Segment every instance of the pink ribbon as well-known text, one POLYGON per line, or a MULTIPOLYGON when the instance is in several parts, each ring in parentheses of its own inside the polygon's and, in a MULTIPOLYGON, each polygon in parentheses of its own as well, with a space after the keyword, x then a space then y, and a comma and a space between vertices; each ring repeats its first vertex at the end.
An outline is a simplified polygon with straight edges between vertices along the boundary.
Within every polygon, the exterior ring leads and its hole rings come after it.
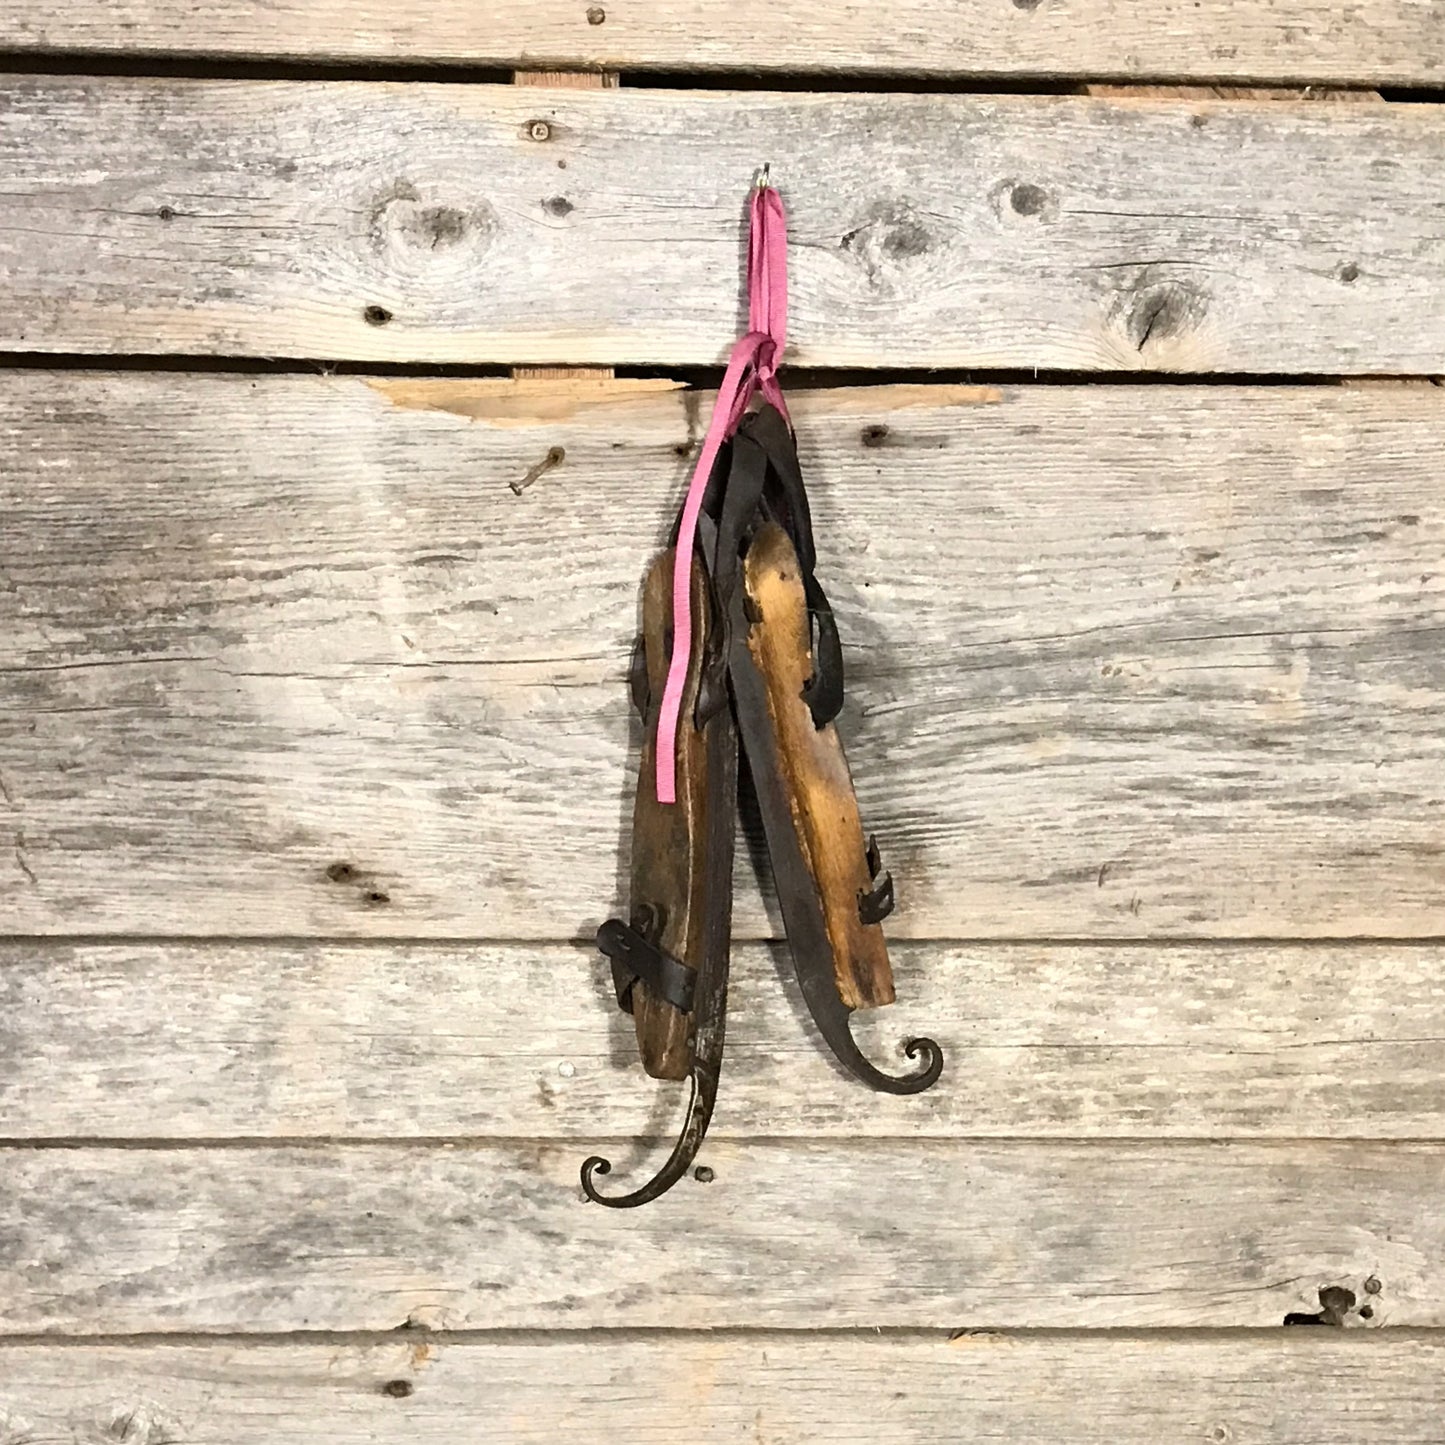
POLYGON ((682 510, 675 553, 672 594, 673 646, 660 710, 656 746, 656 793, 659 803, 675 804, 677 736, 682 698, 691 659, 691 568, 698 520, 703 497, 722 445, 736 430, 754 396, 759 393, 787 419, 788 413, 775 370, 785 348, 787 315, 786 218, 780 194, 770 186, 756 186, 751 199, 748 264, 749 332, 734 344, 682 510))

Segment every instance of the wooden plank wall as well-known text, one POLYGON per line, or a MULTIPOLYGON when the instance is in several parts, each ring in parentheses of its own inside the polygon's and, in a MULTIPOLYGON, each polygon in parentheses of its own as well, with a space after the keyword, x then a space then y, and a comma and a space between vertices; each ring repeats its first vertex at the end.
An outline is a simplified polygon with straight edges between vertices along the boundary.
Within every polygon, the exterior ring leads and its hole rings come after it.
POLYGON ((1442 747, 1445 374, 1444 14, 1432 3, 1055 0, 700 5, 691 0, 376 3, 9 0, 0 37, 0 697, 0 1442, 717 1440, 1440 1442, 1445 1316, 1445 751, 1442 747), (648 1210, 614 1215, 581 1200, 576 1166, 601 1144, 628 1178, 654 1163, 681 1109, 675 1089, 644 1080, 589 934, 620 901, 637 736, 623 683, 640 576, 667 529, 739 311, 742 200, 766 160, 792 209, 795 418, 852 680, 844 723, 865 813, 898 877, 897 1006, 858 1021, 876 1058, 924 1027, 949 1051, 942 1084, 917 1100, 864 1094, 829 1064, 788 974, 775 900, 741 853, 729 1053, 704 1171, 648 1210))

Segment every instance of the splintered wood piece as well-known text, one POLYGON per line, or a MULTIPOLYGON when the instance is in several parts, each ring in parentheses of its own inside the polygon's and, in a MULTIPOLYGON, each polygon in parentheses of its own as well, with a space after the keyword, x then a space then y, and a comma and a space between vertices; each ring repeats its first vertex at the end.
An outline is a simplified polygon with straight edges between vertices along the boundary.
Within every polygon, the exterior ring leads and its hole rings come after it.
MULTIPOLYGON (((657 799, 655 782, 656 722, 669 664, 668 640, 672 616, 673 549, 657 557, 646 578, 643 600, 643 635, 649 696, 633 819, 630 902, 636 924, 640 908, 650 907, 661 917, 660 948, 696 968, 703 954, 708 860, 706 847, 709 776, 705 733, 694 725, 696 701, 709 624, 709 604, 701 566, 694 562, 692 577, 693 648, 683 696, 678 733, 676 804, 663 806, 657 799)), ((695 1018, 654 994, 641 979, 633 988, 632 999, 640 1056, 648 1075, 663 1079, 685 1080, 693 1062, 695 1018)))
POLYGON ((801 850, 816 887, 833 953, 840 997, 852 1009, 892 1004, 896 995, 882 926, 862 922, 858 899, 872 889, 861 820, 841 738, 832 723, 817 729, 802 692, 813 672, 810 628, 801 569, 792 541, 781 527, 770 522, 759 531, 744 561, 744 580, 751 605, 748 647, 767 686, 768 703, 801 850))

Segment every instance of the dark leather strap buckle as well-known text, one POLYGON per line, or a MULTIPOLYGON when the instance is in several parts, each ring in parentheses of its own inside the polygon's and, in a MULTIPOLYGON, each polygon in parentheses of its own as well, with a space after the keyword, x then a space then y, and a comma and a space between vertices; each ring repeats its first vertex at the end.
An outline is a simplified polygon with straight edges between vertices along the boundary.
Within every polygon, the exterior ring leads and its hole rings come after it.
POLYGON ((644 980, 655 995, 684 1012, 692 1012, 697 970, 662 950, 642 932, 619 919, 610 919, 598 929, 597 946, 611 961, 619 1007, 631 1014, 631 992, 638 979, 644 980))

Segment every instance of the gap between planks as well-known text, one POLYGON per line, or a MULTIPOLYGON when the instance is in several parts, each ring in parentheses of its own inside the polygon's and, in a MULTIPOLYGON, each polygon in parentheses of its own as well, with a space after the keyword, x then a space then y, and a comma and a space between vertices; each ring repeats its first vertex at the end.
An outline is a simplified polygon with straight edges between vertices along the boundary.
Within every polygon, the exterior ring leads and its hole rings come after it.
POLYGON ((1276 1344, 1285 1339, 1302 1350, 1323 1339, 1337 1341, 1342 1348, 1385 1351, 1412 1342, 1445 1347, 1445 1327, 1395 1325, 1386 1330, 1333 1328, 1328 1336, 1283 1334, 1284 1326, 1178 1326, 986 1327, 838 1326, 810 1323, 796 1327, 781 1325, 619 1326, 442 1328, 419 1324, 403 1328, 197 1331, 144 1330, 121 1333, 72 1333, 52 1335, 0 1331, 0 1348, 14 1350, 146 1349, 173 1346, 206 1348, 236 1346, 279 1351, 295 1345, 393 1346, 414 1336, 440 1346, 521 1346, 569 1348, 591 1344, 705 1343, 717 1341, 792 1344, 806 1338, 821 1341, 887 1340, 903 1344, 960 1344, 969 1342, 1160 1343, 1276 1344))

